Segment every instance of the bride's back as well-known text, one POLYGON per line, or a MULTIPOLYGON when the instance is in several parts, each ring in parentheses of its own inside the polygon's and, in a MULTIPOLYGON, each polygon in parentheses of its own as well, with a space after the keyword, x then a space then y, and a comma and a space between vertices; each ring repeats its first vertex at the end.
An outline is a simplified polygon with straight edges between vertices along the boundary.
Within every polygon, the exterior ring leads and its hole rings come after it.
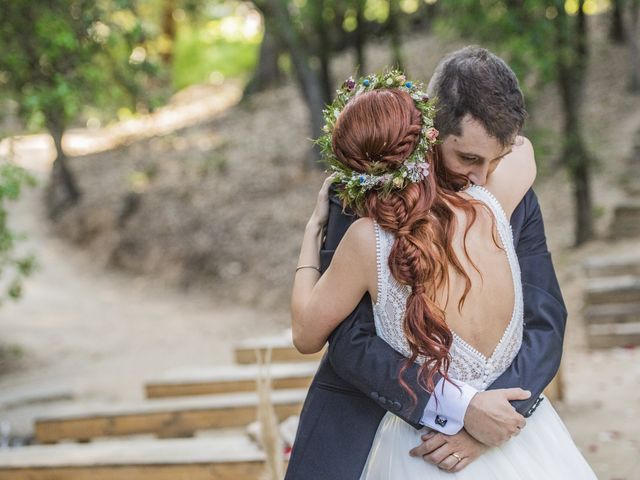
POLYGON ((470 288, 460 309, 459 305, 467 285, 466 279, 449 265, 449 283, 438 292, 437 304, 444 310, 447 324, 454 333, 486 357, 490 357, 501 338, 513 315, 515 294, 513 276, 506 249, 500 234, 500 228, 505 232, 506 217, 496 218, 486 204, 475 206, 477 216, 475 222, 471 225, 465 238, 465 230, 470 222, 464 212, 454 209, 457 220, 452 248, 470 280, 470 288))

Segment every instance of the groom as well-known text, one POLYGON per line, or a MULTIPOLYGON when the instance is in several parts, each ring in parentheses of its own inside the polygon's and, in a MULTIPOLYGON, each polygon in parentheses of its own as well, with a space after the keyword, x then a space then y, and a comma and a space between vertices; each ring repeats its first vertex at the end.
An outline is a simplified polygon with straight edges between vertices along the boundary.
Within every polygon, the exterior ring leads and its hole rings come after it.
MULTIPOLYGON (((408 368, 403 378, 419 397, 415 407, 398 381, 398 371, 406 359, 376 335, 371 300, 367 294, 347 319, 339 325, 329 338, 329 347, 314 378, 304 405, 285 480, 358 480, 365 463, 379 423, 388 410, 416 428, 427 426, 443 434, 435 445, 431 438, 413 450, 433 463, 442 461, 433 450, 437 446, 446 453, 446 442, 466 432, 486 445, 497 446, 517 434, 542 399, 540 394, 557 372, 560 362, 566 317, 566 312, 546 243, 541 212, 534 192, 530 190, 511 216, 514 241, 521 269, 525 309, 522 347, 509 368, 482 392, 458 381, 459 390, 440 380, 432 396, 417 384, 417 365, 408 368)), ((523 97, 514 73, 501 59, 484 49, 467 47, 448 55, 439 64, 429 84, 428 93, 439 100, 435 123, 443 142, 441 146, 444 164, 450 171, 466 175, 473 184, 484 185, 502 157, 509 161, 508 153, 526 118, 523 97)), ((321 254, 321 269, 325 270, 342 236, 356 217, 344 213, 336 197, 332 196, 325 242, 321 254)))

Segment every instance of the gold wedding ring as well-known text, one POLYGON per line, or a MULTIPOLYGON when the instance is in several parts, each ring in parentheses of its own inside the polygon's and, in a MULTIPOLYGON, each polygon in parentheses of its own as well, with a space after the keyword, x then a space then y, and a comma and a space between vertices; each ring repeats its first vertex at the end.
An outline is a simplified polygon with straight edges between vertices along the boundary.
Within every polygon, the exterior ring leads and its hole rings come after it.
POLYGON ((453 453, 450 455, 456 458, 459 463, 462 459, 459 455, 457 455, 459 454, 453 453))

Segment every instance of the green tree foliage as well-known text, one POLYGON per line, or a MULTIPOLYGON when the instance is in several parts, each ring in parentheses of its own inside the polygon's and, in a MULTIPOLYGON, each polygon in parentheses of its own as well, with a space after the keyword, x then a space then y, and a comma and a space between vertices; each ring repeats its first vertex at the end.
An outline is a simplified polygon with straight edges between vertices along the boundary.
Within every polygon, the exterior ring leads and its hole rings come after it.
POLYGON ((33 126, 44 126, 53 137, 57 155, 54 164, 52 181, 62 184, 65 200, 55 208, 75 203, 82 194, 68 165, 61 141, 64 131, 85 105, 103 106, 127 99, 133 103, 150 90, 140 81, 155 73, 143 47, 133 47, 145 41, 144 32, 130 1, 124 0, 103 1, 79 0, 61 0, 54 2, 43 0, 16 0, 3 3, 0 23, 0 84, 5 94, 15 99, 20 106, 19 114, 33 126))
MULTIPOLYGON (((263 14, 265 29, 264 41, 255 75, 245 93, 249 94, 277 83, 281 73, 275 66, 279 53, 285 53, 290 60, 292 71, 309 110, 312 138, 318 138, 322 133, 322 110, 332 99, 336 84, 331 72, 331 59, 335 54, 348 48, 354 48, 356 55, 354 70, 364 74, 366 70, 365 47, 368 36, 389 36, 393 53, 393 63, 400 66, 404 63, 400 34, 409 16, 426 9, 426 2, 416 2, 416 10, 408 12, 402 9, 406 3, 399 0, 253 0, 254 4, 263 14)), ((316 148, 312 160, 318 159, 318 152, 316 148)))
POLYGON ((496 49, 505 56, 520 78, 535 77, 538 86, 548 82, 555 82, 560 92, 564 117, 562 137, 563 141, 561 159, 572 179, 575 205, 575 243, 580 244, 593 237, 593 211, 591 191, 591 172, 594 159, 585 146, 582 118, 588 53, 587 44, 587 29, 583 0, 566 1, 562 0, 449 0, 441 2, 441 20, 448 28, 452 27, 467 38, 471 37, 496 49))
POLYGON ((35 179, 23 169, 10 163, 1 163, 0 168, 0 305, 6 298, 15 299, 21 297, 23 279, 31 273, 36 266, 35 258, 32 254, 22 255, 16 253, 16 245, 23 237, 12 231, 7 222, 7 202, 18 200, 23 186, 35 186, 35 179))

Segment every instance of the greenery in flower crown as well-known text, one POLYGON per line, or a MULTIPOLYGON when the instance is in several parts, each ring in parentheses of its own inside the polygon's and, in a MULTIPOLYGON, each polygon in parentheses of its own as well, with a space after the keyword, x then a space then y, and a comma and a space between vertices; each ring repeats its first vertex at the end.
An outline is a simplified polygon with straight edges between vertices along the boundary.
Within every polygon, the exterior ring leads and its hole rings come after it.
POLYGON ((325 122, 324 133, 316 142, 320 147, 323 159, 327 163, 329 172, 335 174, 334 183, 339 185, 337 189, 339 197, 349 206, 357 208, 362 206, 367 192, 374 189, 387 194, 394 190, 401 190, 409 183, 419 182, 429 175, 429 165, 426 160, 427 154, 437 142, 438 132, 433 125, 436 108, 425 92, 422 84, 408 81, 403 73, 397 70, 391 70, 384 73, 371 75, 355 80, 350 76, 337 91, 335 99, 323 112, 325 122), (332 147, 332 136, 338 117, 348 102, 359 94, 378 89, 397 89, 408 92, 422 115, 422 129, 418 145, 400 167, 392 171, 388 171, 388 166, 375 161, 367 172, 357 172, 341 163, 334 154, 332 147))

